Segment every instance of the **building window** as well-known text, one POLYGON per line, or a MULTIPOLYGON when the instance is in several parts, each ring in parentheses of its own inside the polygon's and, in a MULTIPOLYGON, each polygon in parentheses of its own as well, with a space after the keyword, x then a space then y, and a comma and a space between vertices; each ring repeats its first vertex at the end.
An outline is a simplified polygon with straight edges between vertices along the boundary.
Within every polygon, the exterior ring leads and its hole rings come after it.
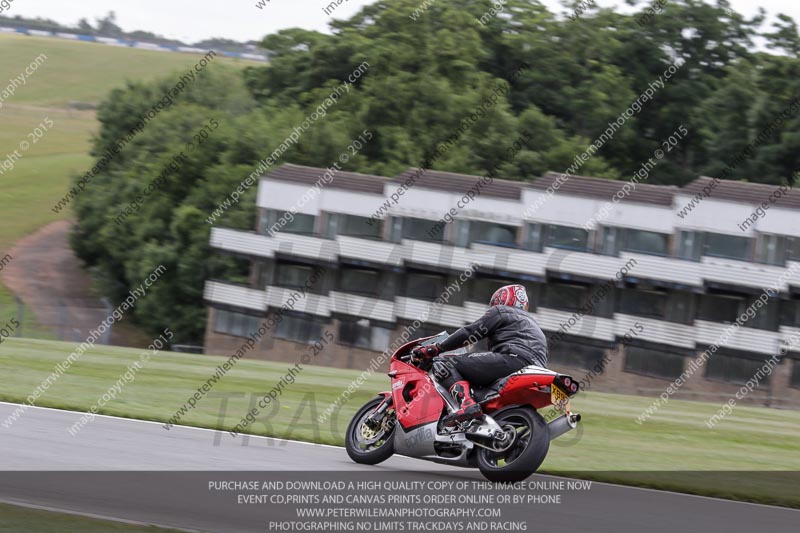
POLYGON ((745 237, 714 233, 706 233, 690 231, 681 231, 678 238, 678 258, 698 261, 701 255, 746 261, 751 260, 751 246, 753 239, 745 237))
POLYGON ((605 350, 599 347, 563 340, 557 341, 553 340, 548 343, 548 366, 552 367, 562 365, 587 370, 591 370, 601 367, 605 350))
POLYGON ((794 388, 800 388, 800 360, 796 359, 792 361, 792 373, 791 377, 790 386, 794 388))
POLYGON ((668 299, 666 315, 666 320, 673 322, 685 324, 691 324, 693 320, 692 307, 694 295, 692 293, 680 291, 673 291, 668 294, 668 299))
POLYGON ((312 266, 284 263, 278 263, 276 266, 275 285, 279 287, 298 289, 304 287, 313 274, 315 270, 312 266))
POLYGON ((383 352, 390 344, 391 328, 374 325, 367 319, 343 319, 340 323, 339 335, 338 339, 339 343, 365 349, 383 352))
POLYGON ((786 245, 787 239, 779 235, 761 234, 758 239, 758 249, 756 255, 758 261, 766 264, 783 266, 785 263, 785 258, 787 254, 786 245))
POLYGON ((746 320, 740 325, 744 327, 774 331, 778 329, 780 319, 779 306, 775 300, 760 307, 754 305, 758 297, 746 297, 728 295, 708 294, 701 296, 697 319, 722 323, 734 323, 741 315, 746 320))
POLYGON ((781 309, 780 322, 782 325, 800 328, 800 300, 785 300, 781 302, 781 309))
POLYGON ((274 274, 274 265, 272 262, 264 260, 254 261, 256 270, 257 282, 257 287, 262 288, 262 289, 268 286, 272 283, 274 274))
POLYGON ((271 230, 277 233, 287 233, 309 235, 314 235, 316 217, 314 215, 297 213, 293 214, 289 212, 278 211, 274 210, 267 210, 265 219, 264 233, 269 235, 271 230))
POLYGON ((743 303, 740 310, 740 314, 746 313, 748 308, 753 308, 750 312, 753 316, 746 314, 747 320, 742 326, 752 328, 773 331, 777 331, 779 327, 780 317, 780 309, 779 300, 775 299, 769 300, 769 304, 759 307, 755 304, 759 297, 751 297, 743 303))
POLYGON ((471 302, 475 302, 488 305, 492 295, 501 287, 507 285, 515 283, 510 280, 487 278, 476 278, 468 284, 470 286, 466 300, 471 302))
POLYGON ((522 247, 528 250, 540 252, 542 251, 542 239, 543 227, 539 224, 527 224, 524 230, 525 232, 522 247))
POLYGON ((789 237, 786 245, 787 251, 786 256, 788 260, 796 261, 800 261, 800 237, 789 237))
POLYGON ((708 256, 740 260, 746 261, 750 259, 750 247, 751 239, 743 237, 712 233, 705 233, 705 240, 704 255, 708 256))
POLYGON ((371 218, 344 214, 331 213, 329 217, 329 228, 328 233, 329 237, 333 237, 337 235, 373 239, 380 239, 382 236, 382 225, 381 221, 376 221, 371 218))
MULTIPOLYGON (((724 355, 720 353, 716 353, 707 360, 706 378, 710 380, 721 381, 737 384, 744 384, 754 376, 761 368, 764 364, 764 361, 724 355)), ((769 376, 765 376, 759 382, 758 386, 769 384, 769 376)))
POLYGON ((678 258, 688 260, 699 261, 702 254, 703 246, 703 234, 699 232, 687 231, 680 231, 678 239, 678 258))
POLYGON ((700 320, 723 323, 733 323, 739 315, 739 308, 744 299, 739 296, 708 294, 700 295, 700 303, 698 307, 697 318, 700 320))
MULTIPOLYGON (((451 233, 451 239, 455 245, 459 247, 468 247, 471 241, 470 232, 470 226, 471 224, 469 220, 457 219, 452 223, 453 230, 451 233)), ((443 228, 441 232, 445 232, 443 228)))
POLYGON ((402 238, 405 239, 430 242, 443 242, 446 228, 437 225, 438 221, 433 221, 425 219, 413 218, 408 217, 403 219, 402 224, 402 238))
POLYGON ((311 344, 319 340, 322 335, 325 322, 320 318, 310 315, 284 315, 274 328, 274 337, 291 341, 311 344))
POLYGON ((370 295, 377 295, 379 290, 379 281, 380 273, 374 270, 350 268, 342 268, 339 273, 339 279, 338 288, 342 291, 352 293, 370 295))
POLYGON ((603 255, 616 256, 618 255, 620 247, 619 243, 622 239, 622 228, 611 227, 605 226, 601 226, 600 231, 600 250, 603 255))
POLYGON ((251 315, 219 309, 215 309, 214 331, 220 333, 241 337, 247 337, 258 330, 264 319, 251 315))
POLYGON ((624 372, 633 373, 653 377, 668 379, 674 379, 682 374, 684 367, 684 357, 676 353, 637 346, 626 346, 625 353, 624 372))
POLYGON ((574 284, 556 283, 551 283, 545 284, 544 293, 543 305, 548 308, 572 311, 576 311, 583 306, 589 295, 587 286, 574 284))
POLYGON ((656 318, 664 318, 666 314, 667 293, 658 291, 634 289, 627 289, 622 291, 620 302, 620 311, 625 314, 656 318))
POLYGON ((627 229, 626 232, 625 244, 622 250, 633 252, 656 255, 668 255, 668 235, 655 232, 627 229))
POLYGON ((445 280, 444 276, 433 274, 409 273, 406 277, 406 287, 405 296, 409 298, 419 299, 431 301, 435 300, 444 291, 445 280))
POLYGON ((410 338, 413 340, 437 335, 443 332, 450 334, 454 332, 457 328, 448 328, 447 326, 432 324, 426 324, 416 329, 410 333, 410 338))
POLYGON ((588 248, 588 232, 581 228, 556 225, 548 225, 546 232, 546 236, 545 245, 550 247, 586 251, 588 248))
POLYGON ((473 221, 469 221, 469 231, 470 235, 469 240, 472 243, 479 243, 503 246, 516 246, 516 238, 517 228, 513 226, 502 225, 485 222, 473 221))
POLYGON ((601 226, 600 250, 602 254, 614 256, 618 255, 620 251, 624 251, 647 254, 658 255, 668 255, 668 243, 669 235, 655 232, 605 226, 601 226))

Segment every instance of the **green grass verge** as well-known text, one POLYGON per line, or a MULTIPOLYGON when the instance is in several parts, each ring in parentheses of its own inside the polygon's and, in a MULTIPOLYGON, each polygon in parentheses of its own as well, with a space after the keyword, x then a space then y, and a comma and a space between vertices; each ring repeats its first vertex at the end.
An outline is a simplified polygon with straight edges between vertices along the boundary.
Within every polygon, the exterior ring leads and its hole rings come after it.
POLYGON ((21 327, 15 329, 12 335, 51 340, 57 340, 57 336, 39 323, 31 309, 27 306, 21 305, 14 297, 10 290, 0 282, 0 328, 10 328, 15 322, 19 322, 21 327))
POLYGON ((177 530, 161 528, 152 526, 140 526, 110 521, 101 520, 63 513, 53 512, 11 505, 0 504, 0 533, 34 532, 39 533, 62 533, 66 531, 79 531, 83 533, 107 533, 111 532, 130 533, 148 532, 153 533, 163 533, 176 532, 177 530))
MULTIPOLYGON (((711 430, 703 422, 718 410, 719 404, 679 401, 671 401, 642 426, 634 418, 653 400, 649 398, 590 392, 581 394, 574 400, 573 409, 584 414, 580 429, 554 441, 542 471, 729 498, 800 507, 800 495, 781 472, 800 471, 800 412, 741 406, 711 430), (740 483, 720 483, 720 479, 740 471, 773 471, 775 475, 760 482, 743 475, 740 483)), ((326 424, 317 424, 317 418, 358 375, 357 371, 308 366, 266 414, 266 418, 248 428, 255 434, 341 445, 346 425, 355 410, 378 391, 389 389, 388 377, 380 374, 371 377, 326 424)), ((105 414, 165 422, 214 372, 223 357, 169 353, 160 353, 101 412, 105 414)), ((180 422, 185 425, 231 430, 251 407, 284 376, 290 364, 243 359, 180 422)), ((87 353, 41 397, 37 405, 85 411, 114 383, 140 352, 132 349, 100 346, 87 353)), ((11 338, 0 345, 0 399, 19 403, 75 348, 69 343, 11 338)))

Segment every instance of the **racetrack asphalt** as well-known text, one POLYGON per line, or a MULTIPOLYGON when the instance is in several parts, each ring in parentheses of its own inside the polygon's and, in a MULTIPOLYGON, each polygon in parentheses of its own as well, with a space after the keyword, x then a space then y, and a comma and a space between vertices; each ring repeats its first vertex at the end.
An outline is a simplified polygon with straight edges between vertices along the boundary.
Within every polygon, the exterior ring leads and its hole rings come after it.
MULTIPOLYGON (((66 431, 83 413, 42 408, 30 408, 9 428, 0 428, 0 501, 196 531, 227 532, 271 531, 267 521, 299 519, 291 506, 242 505, 234 495, 209 490, 211 480, 333 479, 346 476, 397 481, 482 481, 480 472, 396 456, 377 466, 357 465, 350 460, 343 448, 263 437, 231 436, 225 432, 177 426, 166 431, 161 423, 98 416, 74 437, 66 431)), ((606 533, 708 532, 799 531, 800 511, 791 509, 602 483, 592 482, 589 490, 562 491, 559 503, 519 505, 505 508, 502 520, 526 522, 528 531, 580 531, 606 533)), ((0 422, 8 417, 17 405, 0 402, 0 422)), ((536 474, 528 481, 559 482, 566 479, 536 474)))

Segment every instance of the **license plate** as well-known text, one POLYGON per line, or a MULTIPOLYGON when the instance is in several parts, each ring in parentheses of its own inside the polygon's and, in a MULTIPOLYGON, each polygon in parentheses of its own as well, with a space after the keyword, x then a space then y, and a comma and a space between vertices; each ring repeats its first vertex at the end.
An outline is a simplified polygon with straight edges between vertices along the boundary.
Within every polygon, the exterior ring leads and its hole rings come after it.
POLYGON ((570 405, 569 404, 570 400, 568 395, 558 387, 554 383, 551 386, 551 401, 554 406, 561 411, 568 414, 570 405))

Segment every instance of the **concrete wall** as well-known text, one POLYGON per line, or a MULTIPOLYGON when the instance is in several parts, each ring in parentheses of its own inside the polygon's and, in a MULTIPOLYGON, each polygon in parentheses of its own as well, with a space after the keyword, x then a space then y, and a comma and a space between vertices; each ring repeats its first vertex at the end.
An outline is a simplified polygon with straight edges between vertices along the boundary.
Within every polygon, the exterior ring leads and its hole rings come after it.
MULTIPOLYGON (((378 352, 371 351, 337 343, 339 324, 338 320, 332 319, 323 329, 331 332, 335 336, 333 343, 327 345, 314 360, 312 364, 347 369, 366 369, 378 352)), ((245 357, 255 359, 284 362, 293 364, 299 361, 300 357, 308 352, 308 344, 295 342, 273 337, 269 331, 245 357)), ((214 331, 215 308, 209 308, 205 341, 205 353, 217 355, 231 355, 241 348, 247 339, 214 331)), ((401 329, 397 328, 393 333, 393 337, 400 334, 401 329)), ((380 370, 389 370, 387 364, 380 370)))
MULTIPOLYGON (((604 372, 592 376, 588 390, 593 391, 633 394, 651 397, 660 396, 674 380, 657 378, 624 371, 625 345, 618 345, 616 353, 609 349, 605 352, 608 362, 604 372)), ((800 362, 789 358, 784 358, 780 365, 775 368, 768 382, 749 393, 736 404, 800 408, 800 389, 791 387, 790 382, 793 365, 800 362)), ((722 403, 731 398, 741 389, 742 385, 705 378, 705 365, 695 370, 691 377, 669 398, 722 403)), ((555 364, 550 367, 555 370, 570 374, 578 380, 585 380, 588 370, 560 366, 555 364)), ((684 358, 684 371, 688 368, 689 363, 703 353, 699 351, 692 356, 684 358)))

